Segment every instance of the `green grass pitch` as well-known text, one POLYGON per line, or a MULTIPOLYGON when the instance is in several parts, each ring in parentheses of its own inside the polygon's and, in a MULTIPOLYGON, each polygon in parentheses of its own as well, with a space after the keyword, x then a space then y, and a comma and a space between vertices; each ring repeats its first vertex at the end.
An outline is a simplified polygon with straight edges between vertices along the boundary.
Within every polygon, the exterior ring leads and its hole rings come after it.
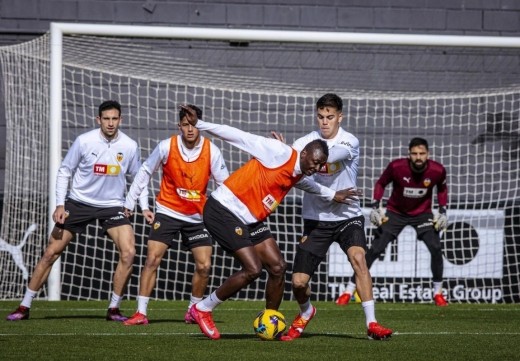
MULTIPOLYGON (((214 319, 222 335, 219 341, 208 340, 199 330, 198 325, 186 325, 183 319, 187 301, 151 301, 149 305, 149 325, 128 327, 104 320, 107 301, 66 301, 52 302, 35 300, 31 312, 31 317, 28 321, 7 322, 4 317, 18 306, 19 301, 0 301, 0 360, 214 360, 349 360, 427 360, 431 361, 454 360, 489 361, 520 360, 520 306, 512 304, 453 304, 443 309, 430 304, 377 303, 376 315, 379 322, 395 331, 394 337, 387 341, 371 341, 367 339, 362 308, 358 303, 340 307, 331 302, 314 302, 318 312, 301 338, 292 342, 262 341, 253 334, 252 322, 256 315, 264 306, 263 302, 251 301, 227 301, 214 311, 214 319)), ((284 301, 280 310, 290 323, 298 311, 295 301, 284 301)), ((135 311, 136 301, 125 301, 122 306, 123 313, 130 315, 135 311)))

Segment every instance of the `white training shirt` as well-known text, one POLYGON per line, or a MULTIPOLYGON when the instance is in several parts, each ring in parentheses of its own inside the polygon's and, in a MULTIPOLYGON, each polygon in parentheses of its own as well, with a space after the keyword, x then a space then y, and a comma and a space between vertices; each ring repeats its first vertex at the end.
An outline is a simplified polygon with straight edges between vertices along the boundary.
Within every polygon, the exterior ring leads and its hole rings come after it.
MULTIPOLYGON (((130 188, 125 201, 124 207, 128 209, 133 210, 135 206, 135 201, 148 185, 152 175, 168 161, 169 157, 171 142, 171 137, 162 141, 157 145, 148 158, 142 165, 137 174, 130 188)), ((220 150, 217 146, 210 142, 210 168, 211 176, 215 181, 219 187, 229 175, 229 173, 220 150)), ((200 156, 204 142, 204 137, 201 136, 199 142, 193 149, 189 149, 184 145, 181 135, 177 135, 178 139, 177 143, 183 162, 193 162, 200 156)), ((179 220, 194 223, 198 223, 202 222, 202 214, 185 215, 163 205, 156 201, 156 213, 160 213, 179 220)))
MULTIPOLYGON (((356 187, 360 152, 359 147, 359 140, 352 134, 339 127, 338 134, 332 139, 326 139, 322 138, 319 131, 314 131, 296 140, 293 145, 294 148, 300 150, 309 142, 316 139, 322 139, 326 141, 329 147, 329 155, 325 170, 315 173, 312 177, 315 182, 336 192, 336 191, 352 187, 356 187)), ((327 201, 321 197, 311 193, 305 192, 303 198, 302 217, 305 219, 325 221, 339 221, 363 215, 358 201, 351 205, 343 203, 327 201)), ((296 184, 297 187, 305 190, 305 184, 296 184)))
MULTIPOLYGON (((198 120, 196 127, 201 131, 206 131, 212 135, 224 140, 236 147, 250 154, 267 168, 276 168, 284 164, 290 159, 293 149, 289 146, 282 142, 273 138, 269 138, 252 134, 230 126, 219 124, 215 124, 198 120)), ((252 224, 259 221, 251 213, 247 207, 237 198, 225 184, 223 184, 210 194, 223 205, 239 219, 246 224, 252 224)), ((308 192, 320 193, 322 188, 311 180, 306 185, 308 192)), ((293 175, 296 176, 302 174, 299 161, 297 161, 294 168, 293 175)), ((321 197, 328 197, 329 201, 335 194, 330 192, 321 197)), ((299 160, 301 150, 297 149, 299 160)), ((308 179, 305 175, 302 179, 308 179)))
MULTIPOLYGON (((103 208, 123 206, 126 189, 126 175, 134 176, 140 167, 140 152, 137 143, 119 130, 115 138, 109 141, 103 135, 99 128, 82 134, 77 137, 68 151, 58 171, 56 191, 56 206, 64 205, 66 197, 91 206, 103 208), (71 176, 72 182, 68 196, 67 191, 71 176)), ((140 199, 140 205, 148 207, 148 192, 143 192, 140 199)))

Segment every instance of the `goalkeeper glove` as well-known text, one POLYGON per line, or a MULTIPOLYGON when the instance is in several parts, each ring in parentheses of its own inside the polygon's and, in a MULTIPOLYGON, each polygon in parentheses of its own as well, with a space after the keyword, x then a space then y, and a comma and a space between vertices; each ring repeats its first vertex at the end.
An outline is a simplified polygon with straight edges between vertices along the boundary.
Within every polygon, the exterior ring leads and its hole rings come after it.
POLYGON ((448 224, 448 220, 447 218, 446 209, 443 207, 439 207, 438 212, 434 215, 433 224, 436 231, 446 230, 448 224))
POLYGON ((372 206, 373 206, 373 209, 372 209, 369 217, 372 224, 378 227, 388 220, 388 217, 386 217, 384 208, 380 202, 381 201, 375 201, 372 206))

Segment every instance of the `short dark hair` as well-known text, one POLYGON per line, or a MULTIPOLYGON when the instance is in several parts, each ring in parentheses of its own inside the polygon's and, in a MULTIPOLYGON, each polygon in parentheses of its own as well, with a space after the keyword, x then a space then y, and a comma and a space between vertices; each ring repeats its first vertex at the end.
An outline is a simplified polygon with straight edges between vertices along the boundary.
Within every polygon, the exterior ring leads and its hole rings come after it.
POLYGON ((114 109, 118 110, 120 116, 121 114, 121 106, 118 101, 112 100, 109 100, 105 101, 99 105, 98 112, 99 117, 101 117, 103 112, 107 110, 114 109))
POLYGON ((409 150, 410 150, 414 147, 420 146, 424 146, 428 152, 429 149, 428 144, 428 143, 426 139, 418 137, 416 137, 412 139, 409 144, 409 150))
MULTIPOLYGON (((196 114, 198 119, 202 119, 202 110, 198 107, 192 104, 187 104, 186 106, 194 110, 195 110, 196 114)), ((183 119, 186 115, 186 111, 182 108, 180 108, 179 113, 179 121, 183 119)))
POLYGON ((341 98, 337 95, 333 93, 327 93, 319 98, 316 103, 316 108, 319 109, 326 107, 333 107, 337 109, 338 111, 342 111, 343 106, 343 102, 341 98))
POLYGON ((312 141, 306 144, 307 145, 303 148, 308 152, 313 153, 314 151, 318 149, 322 151, 326 156, 328 159, 329 153, 329 149, 327 144, 325 140, 320 139, 316 139, 312 141))

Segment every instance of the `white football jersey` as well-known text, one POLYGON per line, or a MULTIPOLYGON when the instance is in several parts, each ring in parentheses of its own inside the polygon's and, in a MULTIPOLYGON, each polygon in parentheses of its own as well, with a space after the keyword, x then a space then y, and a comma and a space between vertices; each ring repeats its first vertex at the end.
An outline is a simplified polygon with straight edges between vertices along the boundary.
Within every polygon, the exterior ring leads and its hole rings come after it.
MULTIPOLYGON (((312 176, 312 179, 317 183, 336 191, 356 186, 359 161, 359 141, 355 136, 340 127, 338 134, 332 139, 323 139, 318 131, 314 131, 296 140, 293 145, 294 148, 300 151, 310 142, 316 139, 322 139, 327 142, 329 149, 329 155, 326 166, 312 176)), ((339 221, 362 215, 359 201, 351 205, 328 200, 317 194, 304 192, 303 200, 302 217, 306 219, 325 221, 339 221)))
MULTIPOLYGON (((68 151, 58 171, 56 195, 56 205, 64 205, 68 186, 71 176, 72 181, 69 193, 67 197, 82 203, 96 207, 108 207, 123 206, 127 186, 126 179, 127 173, 133 178, 141 166, 140 157, 140 151, 137 143, 118 129, 117 137, 109 141, 102 134, 100 129, 95 129, 78 136, 68 151)), ((147 191, 140 196, 140 205, 148 207, 147 191)))

